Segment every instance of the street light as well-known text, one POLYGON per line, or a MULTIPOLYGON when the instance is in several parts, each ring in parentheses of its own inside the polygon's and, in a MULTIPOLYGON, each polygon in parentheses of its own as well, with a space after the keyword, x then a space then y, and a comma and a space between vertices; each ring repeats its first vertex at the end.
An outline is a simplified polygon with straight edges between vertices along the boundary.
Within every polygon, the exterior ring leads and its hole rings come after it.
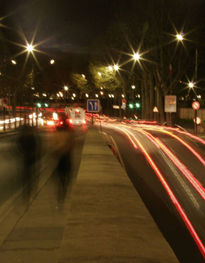
POLYGON ((114 70, 117 71, 119 70, 119 67, 116 63, 114 66, 114 70))
POLYGON ((29 53, 32 53, 34 49, 33 45, 31 44, 27 44, 26 49, 29 53))
POLYGON ((135 85, 133 85, 130 87, 134 90, 136 88, 135 85))
POLYGON ((192 89, 194 88, 195 83, 191 82, 189 82, 188 85, 189 88, 192 89))
POLYGON ((50 63, 52 66, 55 62, 55 60, 54 59, 50 59, 50 63))
POLYGON ((176 39, 179 41, 183 41, 184 39, 183 35, 185 35, 183 33, 179 33, 177 34, 176 35, 176 39))
POLYGON ((69 87, 65 85, 64 88, 65 91, 68 91, 69 88, 67 88, 69 87))
POLYGON ((89 97, 90 96, 86 93, 85 95, 87 99, 89 97))
POLYGON ((15 65, 18 63, 16 61, 12 59, 11 62, 14 66, 15 65))
POLYGON ((112 66, 108 66, 109 71, 113 71, 113 67, 112 66))
POLYGON ((139 61, 141 56, 139 53, 140 52, 137 52, 133 54, 133 58, 135 61, 139 61))

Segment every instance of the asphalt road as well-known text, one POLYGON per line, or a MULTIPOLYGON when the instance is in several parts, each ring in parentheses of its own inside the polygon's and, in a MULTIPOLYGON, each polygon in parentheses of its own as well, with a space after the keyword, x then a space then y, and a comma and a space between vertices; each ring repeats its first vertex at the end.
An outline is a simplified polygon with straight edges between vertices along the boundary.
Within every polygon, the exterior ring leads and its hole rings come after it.
POLYGON ((128 175, 162 232, 177 256, 180 262, 204 262, 205 254, 205 188, 205 141, 196 138, 177 129, 168 128, 155 125, 138 124, 134 122, 130 123, 124 123, 105 121, 102 124, 102 131, 107 134, 108 141, 112 146, 124 165, 128 175))

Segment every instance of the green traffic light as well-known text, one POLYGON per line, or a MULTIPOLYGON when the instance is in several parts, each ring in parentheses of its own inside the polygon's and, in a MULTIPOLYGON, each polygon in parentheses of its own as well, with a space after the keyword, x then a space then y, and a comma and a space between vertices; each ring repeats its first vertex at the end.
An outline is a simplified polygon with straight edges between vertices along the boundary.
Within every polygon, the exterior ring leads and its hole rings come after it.
POLYGON ((45 103, 45 107, 48 107, 48 105, 49 104, 45 103))
POLYGON ((134 105, 130 103, 129 106, 130 109, 133 109, 134 106, 132 106, 134 105))
POLYGON ((37 107, 41 108, 39 107, 41 107, 41 103, 37 103, 37 107))
POLYGON ((140 103, 136 103, 136 108, 140 108, 140 103))

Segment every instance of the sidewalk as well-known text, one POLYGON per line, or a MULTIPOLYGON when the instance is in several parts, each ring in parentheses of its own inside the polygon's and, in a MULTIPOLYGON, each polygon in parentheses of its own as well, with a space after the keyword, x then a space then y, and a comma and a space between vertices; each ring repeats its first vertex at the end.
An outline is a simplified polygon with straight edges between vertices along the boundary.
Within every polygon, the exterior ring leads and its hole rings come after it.
POLYGON ((0 258, 1 263, 15 263, 19 262, 24 263, 67 263, 71 262, 75 263, 114 262, 132 263, 136 262, 141 263, 151 262, 166 263, 178 262, 175 256, 154 222, 144 205, 125 172, 103 141, 101 136, 95 128, 90 128, 87 134, 80 167, 77 180, 74 184, 72 191, 68 193, 63 211, 56 210, 56 203, 53 186, 51 179, 45 186, 24 216, 20 219, 0 249, 0 258))

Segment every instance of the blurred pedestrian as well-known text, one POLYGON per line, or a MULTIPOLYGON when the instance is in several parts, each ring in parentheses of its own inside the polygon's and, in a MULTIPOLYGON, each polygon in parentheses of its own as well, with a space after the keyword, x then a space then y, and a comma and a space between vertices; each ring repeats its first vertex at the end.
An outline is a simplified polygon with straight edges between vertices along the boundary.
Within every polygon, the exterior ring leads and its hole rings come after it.
POLYGON ((72 131, 68 131, 67 127, 61 127, 56 133, 56 148, 55 153, 57 160, 57 165, 54 174, 56 178, 57 193, 57 197, 58 207, 62 207, 62 206, 64 202, 67 191, 68 186, 71 180, 72 164, 72 151, 74 144, 74 135, 72 131))
POLYGON ((23 159, 22 172, 23 195, 23 199, 29 204, 32 192, 34 191, 38 184, 38 180, 36 174, 36 168, 37 152, 40 152, 40 140, 37 139, 35 128, 32 127, 28 125, 22 125, 24 126, 20 127, 19 133, 17 141, 18 147, 23 159))

